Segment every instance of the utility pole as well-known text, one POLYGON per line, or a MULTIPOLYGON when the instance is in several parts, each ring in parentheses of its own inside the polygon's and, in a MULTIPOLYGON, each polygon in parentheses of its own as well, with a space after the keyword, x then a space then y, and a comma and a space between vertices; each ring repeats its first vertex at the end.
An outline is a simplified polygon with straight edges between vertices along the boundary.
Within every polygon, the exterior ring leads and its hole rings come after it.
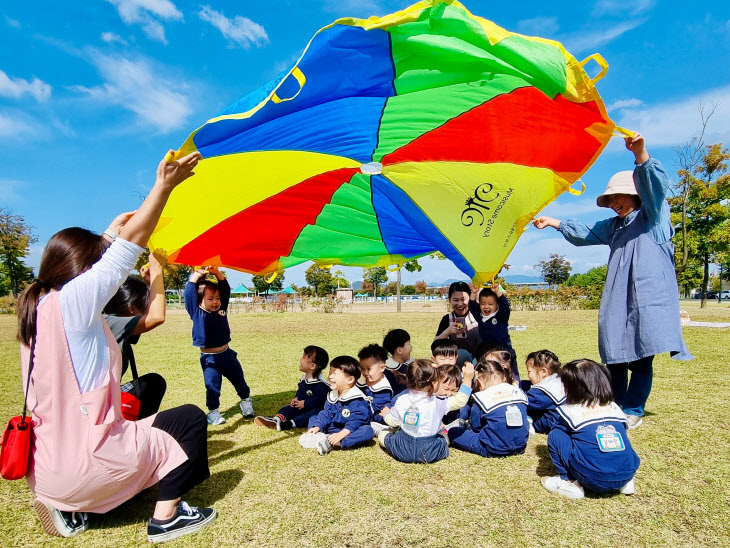
POLYGON ((397 273, 397 312, 401 312, 401 267, 399 267, 397 273))

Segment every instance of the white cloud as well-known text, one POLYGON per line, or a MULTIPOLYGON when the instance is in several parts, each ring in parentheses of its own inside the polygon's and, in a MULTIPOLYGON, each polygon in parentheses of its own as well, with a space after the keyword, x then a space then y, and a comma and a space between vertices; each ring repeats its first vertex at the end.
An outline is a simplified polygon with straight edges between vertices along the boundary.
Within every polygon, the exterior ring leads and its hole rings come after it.
POLYGON ((656 0, 635 0, 628 2, 625 0, 598 0, 595 5, 591 13, 595 16, 606 15, 636 15, 647 11, 653 8, 656 0))
POLYGON ((149 38, 167 44, 164 27, 159 20, 168 21, 179 21, 183 20, 183 15, 170 0, 106 0, 110 3, 114 5, 123 21, 128 25, 139 25, 149 38))
POLYGON ((519 21, 517 24, 517 31, 522 34, 532 36, 540 36, 542 37, 554 35, 559 29, 558 18, 554 16, 540 16, 533 18, 519 21))
POLYGON ((92 51, 91 61, 105 81, 102 85, 93 87, 75 86, 70 88, 86 95, 96 101, 121 107, 135 113, 141 126, 150 127, 161 133, 166 133, 183 127, 192 110, 188 97, 179 91, 181 86, 178 81, 167 80, 159 67, 153 66, 149 61, 142 59, 135 61, 119 56, 111 56, 92 51))
POLYGON ((100 38, 105 42, 110 44, 115 43, 119 43, 123 45, 127 45, 127 41, 120 36, 112 32, 102 32, 100 38))
POLYGON ((38 136, 41 129, 37 122, 34 119, 23 113, 15 111, 0 111, 0 137, 8 141, 21 140, 38 136))
POLYGON ((51 86, 34 76, 32 80, 28 81, 21 78, 14 78, 9 76, 0 69, 0 96, 14 98, 20 98, 27 93, 34 97, 37 101, 42 102, 48 100, 51 95, 51 86))
POLYGON ((643 105, 643 101, 639 99, 635 98, 630 98, 616 101, 605 108, 609 111, 615 110, 631 108, 635 108, 643 105))
POLYGON ((7 24, 12 27, 18 29, 22 28, 21 27, 21 23, 20 22, 5 15, 5 19, 7 24))
POLYGON ((560 41, 563 42, 567 50, 574 54, 596 49, 615 40, 627 32, 643 24, 648 19, 644 18, 639 18, 619 23, 607 28, 575 33, 561 37, 560 41))
POLYGON ((706 115, 714 102, 717 107, 708 124, 704 139, 706 143, 730 141, 730 84, 687 97, 661 103, 645 108, 626 109, 621 111, 621 117, 616 123, 620 126, 640 132, 644 135, 649 146, 668 147, 685 143, 697 134, 701 128, 701 119, 697 108, 702 102, 706 115))
POLYGON ((9 203, 18 202, 21 198, 22 190, 26 185, 23 181, 11 179, 6 179, 0 178, 0 195, 3 196, 3 202, 9 203))
POLYGON ((201 6, 201 10, 198 14, 201 20, 209 23, 219 30, 225 38, 245 49, 249 49, 253 45, 260 47, 270 42, 264 27, 248 18, 244 17, 238 15, 231 19, 226 17, 223 13, 213 10, 209 5, 201 6))

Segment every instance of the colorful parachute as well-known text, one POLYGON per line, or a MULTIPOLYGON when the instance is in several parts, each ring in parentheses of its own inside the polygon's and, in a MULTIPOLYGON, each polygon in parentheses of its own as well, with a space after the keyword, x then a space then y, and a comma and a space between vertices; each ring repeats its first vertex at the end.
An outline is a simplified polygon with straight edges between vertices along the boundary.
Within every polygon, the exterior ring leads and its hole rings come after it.
POLYGON ((592 80, 577 61, 558 42, 511 33, 469 12, 457 1, 427 0, 382 18, 342 19, 316 33, 295 66, 227 108, 193 133, 177 153, 176 158, 199 149, 203 157, 194 177, 174 190, 149 245, 166 249, 172 262, 224 266, 256 274, 272 273, 309 260, 325 265, 388 266, 439 250, 477 284, 493 279, 531 218, 584 174, 607 144, 615 128, 593 84, 608 70, 601 57, 592 56, 604 69, 592 80))

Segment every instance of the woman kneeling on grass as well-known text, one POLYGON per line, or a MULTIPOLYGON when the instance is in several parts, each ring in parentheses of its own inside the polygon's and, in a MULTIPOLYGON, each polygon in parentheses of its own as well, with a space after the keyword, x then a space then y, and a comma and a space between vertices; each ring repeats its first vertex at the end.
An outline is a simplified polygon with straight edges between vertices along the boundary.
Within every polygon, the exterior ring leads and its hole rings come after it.
POLYGON ((120 406, 121 353, 117 343, 100 312, 130 273, 154 228, 173 188, 192 175, 200 156, 197 152, 175 162, 160 162, 155 185, 137 212, 119 215, 102 237, 82 228, 67 228, 54 235, 45 247, 37 278, 22 294, 17 305, 23 374, 26 378, 32 353, 33 366, 27 400, 34 427, 28 484, 35 497, 34 506, 47 533, 68 538, 87 530, 86 512, 105 513, 133 497, 137 493, 159 482, 158 502, 148 525, 148 541, 161 542, 204 528, 217 517, 214 508, 191 508, 179 497, 210 476, 207 459, 207 416, 195 406, 184 405, 135 422, 124 420, 120 406))

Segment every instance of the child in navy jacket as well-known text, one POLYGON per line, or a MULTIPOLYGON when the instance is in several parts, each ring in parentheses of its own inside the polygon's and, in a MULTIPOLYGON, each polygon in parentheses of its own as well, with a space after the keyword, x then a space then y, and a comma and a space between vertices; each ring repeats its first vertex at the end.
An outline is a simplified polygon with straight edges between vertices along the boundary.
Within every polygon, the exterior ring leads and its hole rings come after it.
POLYGON ((386 370, 386 364, 384 358, 386 354, 384 349, 378 345, 372 344, 361 349, 358 355, 360 367, 361 377, 356 386, 364 393, 371 403, 374 415, 374 421, 378 423, 383 423, 383 418, 380 412, 389 405, 394 396, 394 390, 389 380, 388 376, 384 374, 386 370))
MULTIPOLYGON (((517 367, 516 356, 509 333, 509 320, 511 311, 509 301, 500 290, 497 283, 488 288, 482 288, 478 291, 476 301, 469 301, 470 310, 478 322, 478 328, 481 341, 493 348, 500 348, 508 350, 512 356, 512 370, 515 378, 518 382, 520 379, 517 367)), ((478 361, 480 357, 475 354, 474 358, 478 361)))
POLYGON ((581 359, 566 364, 559 373, 566 391, 566 403, 557 408, 561 419, 548 436, 548 449, 552 460, 558 472, 558 476, 542 478, 541 482, 546 489, 574 499, 584 498, 584 488, 597 492, 618 492, 629 495, 634 493, 634 476, 641 461, 634 451, 628 438, 628 425, 626 417, 620 408, 613 400, 609 374, 606 367, 591 360, 581 359))
POLYGON ((309 420, 309 431, 300 437, 299 442, 304 448, 316 448, 321 456, 330 452, 334 445, 344 449, 358 446, 372 440, 374 436, 374 432, 370 425, 373 415, 371 406, 364 393, 355 385, 360 373, 359 361, 352 356, 339 356, 331 361, 329 377, 331 391, 328 395, 324 410, 309 420))
POLYGON ((395 396, 406 389, 405 376, 407 372, 409 364, 414 361, 411 357, 412 349, 409 333, 402 329, 392 329, 385 336, 383 342, 383 347, 387 353, 385 363, 386 363, 386 376, 393 387, 395 396), (387 354, 391 354, 388 359, 387 354))
POLYGON ((559 419, 557 407, 565 403, 565 391, 562 381, 559 376, 560 362, 557 356, 548 350, 542 350, 528 354, 526 362, 527 372, 531 387, 526 393, 528 399, 527 412, 531 420, 535 432, 546 434, 552 429, 559 419))
POLYGON ((321 347, 310 345, 305 348, 299 363, 299 370, 304 373, 299 381, 296 394, 289 404, 280 409, 277 415, 270 417, 257 416, 254 421, 255 425, 263 426, 281 431, 285 431, 294 428, 306 428, 310 419, 323 409, 330 390, 329 382, 321 373, 327 366, 329 360, 328 353, 321 347))
POLYGON ((504 364, 491 360, 477 362, 473 386, 476 391, 472 396, 472 403, 469 412, 469 428, 455 427, 448 430, 448 437, 453 446, 486 457, 500 457, 523 453, 529 437, 529 427, 526 414, 527 398, 521 390, 513 384, 514 380, 509 364, 504 364))
POLYGON ((222 377, 226 377, 233 385, 241 400, 239 405, 244 418, 253 418, 254 412, 250 395, 250 389, 245 380, 242 368, 236 354, 228 345, 231 339, 227 311, 231 291, 228 282, 216 267, 208 267, 197 270, 186 284, 184 292, 186 310, 193 322, 192 336, 194 346, 200 348, 201 354, 200 361, 203 371, 206 390, 206 405, 209 409, 208 423, 214 425, 224 424, 225 420, 219 412, 220 396, 222 384, 222 377), (215 274, 218 284, 203 278, 209 273, 215 274))

